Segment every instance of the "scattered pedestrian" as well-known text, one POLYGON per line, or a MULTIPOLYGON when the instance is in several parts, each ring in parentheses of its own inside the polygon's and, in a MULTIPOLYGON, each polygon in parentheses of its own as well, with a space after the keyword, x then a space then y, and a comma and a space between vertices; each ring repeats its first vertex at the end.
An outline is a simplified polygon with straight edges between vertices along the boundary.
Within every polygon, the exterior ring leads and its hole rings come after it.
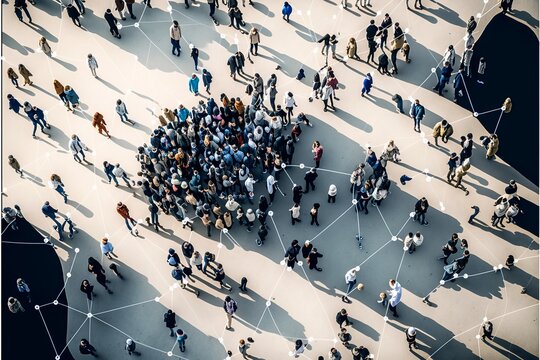
POLYGON ((88 300, 91 301, 95 295, 94 291, 94 286, 91 285, 89 281, 85 279, 81 282, 80 289, 84 294, 86 294, 88 300))
POLYGON ((225 299, 223 306, 224 310, 226 312, 227 318, 226 330, 230 330, 232 329, 231 324, 235 314, 238 308, 236 301, 234 300, 229 296, 228 295, 225 299))
POLYGON ((290 18, 290 16, 292 13, 292 6, 286 1, 285 1, 282 8, 282 17, 285 21, 289 22, 290 18))
POLYGON ((181 352, 185 352, 185 343, 188 337, 187 334, 185 334, 183 330, 179 329, 177 329, 176 333, 177 341, 179 348, 181 352))
POLYGON ((169 309, 164 315, 164 322, 166 327, 169 328, 170 332, 170 336, 173 337, 175 336, 174 328, 176 327, 176 314, 172 311, 174 310, 169 309))
POLYGON ((412 351, 414 346, 414 349, 418 349, 419 348, 416 342, 416 338, 417 332, 415 328, 414 327, 410 327, 405 330, 407 343, 408 343, 409 350, 412 351))
POLYGON ((81 339, 79 346, 79 350, 81 354, 86 355, 91 355, 95 357, 98 357, 97 352, 94 346, 89 343, 89 341, 83 338, 84 339, 81 339))
MULTIPOLYGON (((24 79, 24 86, 28 84, 30 85, 34 84, 33 83, 30 78, 30 77, 34 75, 22 64, 19 64, 18 66, 18 70, 21 75, 24 79)), ((9 74, 9 69, 8 72, 9 74)))
POLYGON ((111 34, 112 35, 120 40, 121 36, 119 30, 117 26, 118 21, 111 11, 111 9, 107 9, 104 15, 104 17, 109 26, 109 30, 111 34))

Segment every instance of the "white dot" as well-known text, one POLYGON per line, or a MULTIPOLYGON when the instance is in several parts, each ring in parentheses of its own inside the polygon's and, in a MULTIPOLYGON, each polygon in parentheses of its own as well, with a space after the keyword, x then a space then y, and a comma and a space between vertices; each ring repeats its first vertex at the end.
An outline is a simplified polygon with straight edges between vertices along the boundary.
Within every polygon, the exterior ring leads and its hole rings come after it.
POLYGON ((453 276, 454 279, 457 279, 459 275, 456 273, 454 273, 453 276))
POLYGON ((302 163, 300 163, 299 166, 300 169, 304 169, 305 165, 302 163))
POLYGON ((503 111, 507 110, 506 109, 506 106, 502 106, 501 109, 503 111))
POLYGON ((514 264, 515 262, 515 264, 519 262, 519 259, 515 259, 514 264))
POLYGON ((502 269, 503 267, 502 263, 501 265, 500 263, 498 266, 498 269, 502 269))
POLYGON ((353 199, 352 202, 353 205, 356 205, 358 203, 357 199, 353 199))
POLYGON ((228 229, 226 228, 225 228, 221 230, 224 232, 222 233, 227 234, 228 233, 228 229))
POLYGON ((298 261, 298 265, 301 266, 303 266, 303 262, 302 261, 298 261))
POLYGON ((228 356, 224 359, 227 360, 231 360, 231 358, 232 357, 228 356))
POLYGON ((292 357, 294 354, 292 351, 289 351, 289 357, 292 357))
POLYGON ((484 0, 484 3, 486 4, 491 0, 484 0))
POLYGON ((43 239, 44 243, 48 243, 49 242, 48 238, 45 238, 43 239))
POLYGON ((441 206, 440 211, 443 212, 445 211, 445 207, 443 206, 441 206))
POLYGON ((498 270, 498 267, 497 266, 493 266, 493 270, 496 271, 498 270))
POLYGON ((139 28, 139 26, 140 26, 138 22, 134 24, 134 27, 139 28))
POLYGON ((7 191, 7 187, 3 187, 3 192, 6 193, 7 191))
POLYGON ((444 285, 445 283, 445 281, 444 280, 440 280, 440 285, 444 285))
POLYGON ((487 317, 483 317, 483 321, 485 322, 489 319, 487 317))
POLYGON ((466 272, 463 276, 464 279, 468 279, 469 276, 466 272))
POLYGON ((429 168, 426 168, 422 171, 426 174, 429 173, 429 168))
POLYGON ((271 218, 274 214, 273 211, 270 210, 268 213, 268 214, 271 218))
POLYGON ((280 262, 280 266, 281 264, 282 266, 285 265, 285 260, 281 260, 280 262))
POLYGON ((58 300, 54 300, 53 303, 53 305, 58 305, 59 301, 58 303, 58 300))
POLYGON ((474 112, 473 115, 474 117, 478 117, 479 116, 478 112, 474 112))
POLYGON ((80 251, 80 249, 79 248, 75 248, 75 253, 79 253, 80 251))
POLYGON ((283 162, 281 165, 281 168, 284 169, 285 169, 287 165, 283 162))
POLYGON ((433 178, 434 177, 429 176, 426 176, 426 182, 431 182, 433 178))
POLYGON ((56 57, 57 56, 57 52, 55 51, 53 51, 51 55, 53 56, 51 57, 56 57))
POLYGON ((480 335, 478 334, 474 337, 476 337, 476 339, 480 339, 480 335))
POLYGON ((271 301, 268 300, 266 303, 267 308, 268 307, 271 306, 271 301))
POLYGON ((55 360, 60 360, 60 355, 56 355, 55 358, 55 360))
POLYGON ((287 267, 287 271, 290 272, 292 271, 292 268, 291 267, 287 267))
POLYGON ((223 244, 222 243, 218 243, 217 246, 220 250, 223 246, 223 244))
POLYGON ((169 288, 169 291, 173 291, 174 289, 173 285, 172 287, 171 285, 169 288))
POLYGON ((464 36, 463 39, 465 41, 469 40, 468 39, 468 34, 464 36))
POLYGON ((88 314, 87 312, 87 318, 92 318, 93 316, 93 314, 89 312, 88 314))
POLYGON ((430 141, 428 139, 424 137, 422 140, 423 143, 426 144, 430 141))
POLYGON ((160 297, 155 297, 154 301, 157 302, 161 301, 160 300, 160 297))
POLYGON ((397 239, 397 236, 392 236, 391 239, 393 241, 397 241, 398 237, 397 239))
POLYGON ((360 266, 356 266, 355 269, 357 272, 360 271, 360 266))
POLYGON ((409 33, 410 29, 409 28, 405 28, 404 32, 407 33, 409 33))
POLYGON ((168 5, 170 6, 167 6, 167 11, 172 12, 172 6, 168 5))
POLYGON ((308 339, 308 343, 313 343, 314 342, 314 338, 313 337, 309 337, 308 339))
POLYGON ((218 341, 221 343, 223 343, 224 339, 221 337, 217 339, 219 340, 218 341))
POLYGON ((333 341, 335 345, 338 341, 335 337, 333 340, 333 341))
POLYGON ((408 99, 409 101, 414 102, 414 98, 411 96, 409 96, 408 99))
POLYGON ((381 15, 381 11, 377 11, 377 16, 380 16, 381 15))
POLYGON ((412 218, 415 216, 415 212, 410 212, 409 216, 412 218))
POLYGON ((66 277, 69 278, 71 277, 71 273, 69 271, 67 274, 66 272, 66 277))
POLYGON ((71 213, 69 212, 67 212, 65 213, 66 217, 71 218, 71 213))
POLYGON ((191 43, 189 45, 190 50, 191 48, 192 50, 195 46, 191 43))
POLYGON ((220 37, 223 39, 227 38, 226 37, 226 34, 222 33, 221 35, 220 33, 220 37))
POLYGON ((482 16, 482 14, 481 13, 477 13, 476 16, 479 20, 482 16))
POLYGON ((409 247, 405 246, 403 248, 404 251, 408 250, 408 248, 409 247))
POLYGON ((34 306, 35 310, 39 310, 40 308, 40 306, 38 305, 36 305, 34 306))
POLYGON ((383 319, 386 323, 388 321, 388 317, 386 316, 384 316, 383 319))
POLYGON ((118 30, 121 30, 123 26, 121 25, 123 24, 118 23, 117 26, 118 30))

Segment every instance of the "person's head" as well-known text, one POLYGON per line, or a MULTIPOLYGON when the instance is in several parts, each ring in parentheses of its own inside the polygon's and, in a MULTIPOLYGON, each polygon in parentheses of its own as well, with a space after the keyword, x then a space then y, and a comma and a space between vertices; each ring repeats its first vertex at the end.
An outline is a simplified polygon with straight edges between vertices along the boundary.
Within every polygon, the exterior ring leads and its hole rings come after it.
POLYGON ((450 66, 450 62, 446 61, 444 64, 445 67, 449 67, 450 66))
POLYGON ((178 27, 179 26, 178 21, 174 20, 173 21, 173 25, 174 27, 178 27))
POLYGON ((183 330, 179 329, 177 329, 176 333, 179 337, 180 336, 184 334, 183 330))
POLYGON ((109 14, 113 13, 112 12, 111 9, 106 9, 106 13, 109 14))
POLYGON ((479 60, 480 63, 484 63, 486 61, 485 57, 481 57, 479 60))
POLYGON ((442 125, 445 126, 448 124, 447 120, 442 120, 442 125))
POLYGON ((293 93, 292 92, 288 92, 287 94, 289 97, 293 97, 293 93))
POLYGON ((464 256, 466 257, 470 256, 470 252, 467 250, 464 251, 464 256))
POLYGON ((346 309, 342 308, 344 309, 341 309, 340 313, 343 315, 347 315, 347 313, 346 309))
POLYGON ((14 159, 13 155, 9 155, 8 158, 9 160, 13 160, 14 159))
POLYGON ((421 235, 421 234, 418 230, 415 235, 418 239, 421 235))
POLYGON ((387 13, 383 16, 386 18, 390 17, 389 16, 389 14, 387 13))
POLYGON ((129 346, 133 344, 133 340, 130 338, 129 337, 126 341, 126 344, 129 346))
POLYGON ((89 344, 88 340, 83 338, 82 340, 81 338, 80 344, 84 346, 88 345, 89 344))
POLYGON ((228 302, 232 300, 230 296, 226 296, 225 301, 226 302, 228 302))
POLYGON ((394 24, 396 28, 399 27, 400 23, 399 25, 399 22, 397 22, 394 24))
MULTIPOLYGON (((335 348, 331 348, 330 352, 333 354, 335 354, 337 351, 337 349, 335 348)), ((346 333, 346 331, 343 327, 342 332, 345 330, 346 333)))
POLYGON ((256 73, 254 74, 255 78, 260 78, 260 74, 258 73, 256 73))
MULTIPOLYGON (((295 246, 298 245, 298 240, 294 239, 296 240, 294 240, 291 242, 291 246, 295 246)), ((297 205, 296 203, 295 205, 297 205)))
POLYGON ((65 91, 70 91, 72 89, 70 85, 66 85, 65 87, 65 91))
POLYGON ((85 279, 85 280, 82 281, 83 286, 88 286, 89 285, 89 281, 85 279))
POLYGON ((421 104, 420 103, 419 99, 415 99, 415 104, 417 105, 421 104))
POLYGON ((474 20, 474 16, 471 16, 470 19, 471 21, 474 20))
POLYGON ((412 238, 413 237, 413 233, 411 232, 409 232, 408 235, 408 237, 412 238))
POLYGON ((245 346, 245 340, 244 339, 240 339, 239 342, 239 344, 243 346, 244 344, 245 346))
POLYGON ((395 287, 396 281, 397 280, 391 279, 389 281, 390 288, 391 286, 392 288, 395 287))

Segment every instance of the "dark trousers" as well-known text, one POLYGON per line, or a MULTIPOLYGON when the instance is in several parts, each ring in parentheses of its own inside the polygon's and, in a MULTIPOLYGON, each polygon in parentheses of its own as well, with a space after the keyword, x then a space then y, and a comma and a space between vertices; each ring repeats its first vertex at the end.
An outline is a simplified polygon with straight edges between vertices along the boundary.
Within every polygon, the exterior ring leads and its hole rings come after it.
POLYGON ((38 121, 32 121, 33 125, 33 131, 32 136, 35 136, 36 131, 38 125, 41 129, 41 132, 45 133, 44 129, 44 125, 42 124, 40 120, 36 120, 38 121))
POLYGON ((310 181, 306 180, 305 183, 305 189, 304 193, 308 193, 310 191, 310 187, 311 185, 311 190, 314 191, 315 189, 314 181, 310 181))
POLYGON ((318 220, 318 216, 319 215, 315 214, 316 215, 310 214, 311 216, 311 225, 316 224, 318 227, 319 225, 318 220))
POLYGON ((126 4, 128 11, 132 18, 134 18, 135 17, 133 13, 133 4, 127 3, 126 4))
POLYGON ((76 26, 80 27, 81 25, 80 21, 78 17, 74 17, 73 19, 72 17, 72 21, 76 26))
POLYGON ((209 6, 210 7, 210 11, 209 16, 212 17, 214 16, 216 7, 215 4, 216 3, 210 3, 209 6))
POLYGON ((120 35, 119 32, 118 28, 116 26, 112 26, 111 28, 110 26, 110 31, 113 36, 118 37, 120 35))
POLYGON ((397 317, 398 316, 396 308, 397 308, 397 304, 396 306, 392 306, 390 303, 389 308, 389 310, 392 312, 395 317, 397 317))
POLYGON ((110 183, 112 179, 114 181, 116 185, 119 185, 118 181, 115 175, 111 173, 107 173, 107 171, 105 174, 107 177, 109 183, 110 183))
POLYGON ((181 49, 180 45, 180 41, 179 40, 171 39, 172 49, 172 53, 173 55, 180 56, 181 49))
POLYGON ((250 44, 250 51, 253 55, 257 55, 258 51, 258 44, 250 44))

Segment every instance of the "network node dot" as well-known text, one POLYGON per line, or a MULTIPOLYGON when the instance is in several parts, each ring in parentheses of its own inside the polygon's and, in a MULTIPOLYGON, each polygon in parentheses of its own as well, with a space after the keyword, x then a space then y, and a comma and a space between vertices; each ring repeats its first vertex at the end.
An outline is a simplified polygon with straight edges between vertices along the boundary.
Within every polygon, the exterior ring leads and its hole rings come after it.
POLYGON ((459 275, 456 273, 454 273, 453 276, 454 279, 457 279, 459 275))
POLYGON ((304 169, 305 167, 306 166, 302 163, 300 163, 299 166, 300 169, 304 169))
POLYGON ((430 176, 426 176, 426 182, 431 182, 433 178, 430 176))
POLYGON ((360 271, 360 266, 356 266, 355 269, 357 272, 360 271))
POLYGON ((415 212, 410 212, 409 216, 412 218, 415 216, 415 212))
POLYGON ((397 236, 392 236, 391 239, 393 241, 397 241, 398 237, 397 239, 397 236))
POLYGON ((479 20, 482 16, 482 14, 481 13, 477 13, 476 16, 479 20))
POLYGON ((503 111, 507 110, 506 109, 506 106, 502 106, 501 109, 503 111))
POLYGON ((5 194, 7 191, 7 187, 3 187, 3 190, 2 190, 5 194))
POLYGON ((353 205, 356 205, 358 203, 357 199, 353 199, 352 202, 353 205))
POLYGON ((335 345, 338 341, 335 337, 333 340, 333 341, 335 345))
POLYGON ((464 41, 467 41, 468 37, 466 34, 463 38, 464 41))
POLYGON ((445 283, 445 281, 444 280, 440 280, 440 285, 444 285, 445 283))
POLYGON ((226 228, 225 228, 222 230, 224 234, 227 234, 228 233, 228 229, 226 228))
POLYGON ((269 211, 268 214, 271 218, 274 214, 273 211, 269 211))
POLYGON ((314 338, 313 337, 309 337, 308 339, 308 343, 310 343, 310 344, 314 342, 314 338))
POLYGON ((218 341, 221 343, 223 343, 224 339, 221 337, 217 339, 219 340, 218 341))
POLYGON ((39 310, 40 308, 40 306, 38 305, 36 305, 34 306, 35 310, 39 310))
POLYGON ((71 273, 69 271, 67 274, 66 272, 66 277, 69 278, 71 277, 71 273))
POLYGON ((475 337, 476 339, 480 339, 480 335, 478 333, 475 337))
POLYGON ((173 288, 178 288, 179 287, 178 283, 174 283, 173 286, 173 288))
POLYGON ((515 259, 514 264, 517 264, 519 261, 519 259, 515 259))
POLYGON ((377 16, 380 16, 381 15, 381 11, 377 11, 377 16))
POLYGON ((1 61, 4 61, 5 59, 4 55, 3 57, 2 55, 0 58, 1 61))
POLYGON ((157 302, 161 301, 160 300, 160 297, 155 297, 154 301, 157 302))
POLYGON ((386 323, 388 321, 388 317, 386 316, 384 316, 383 319, 386 323))
POLYGON ((267 308, 268 307, 271 306, 271 301, 268 300, 266 303, 267 308))
POLYGON ((405 28, 404 32, 407 33, 409 33, 410 29, 409 28, 405 28))
POLYGON ((56 57, 57 56, 57 52, 55 51, 54 51, 51 53, 52 57, 56 57))
POLYGON ((502 269, 503 267, 502 263, 501 265, 500 263, 498 266, 498 269, 502 269))
POLYGON ((428 144, 429 142, 429 140, 427 138, 423 137, 422 141, 424 144, 428 144))
POLYGON ((58 300, 54 300, 53 303, 53 305, 58 305, 59 301, 58 303, 58 300))
POLYGON ((224 359, 227 360, 231 360, 231 358, 232 357, 228 356, 224 359))
POLYGON ((138 22, 134 24, 134 27, 139 28, 140 24, 138 22))
POLYGON ((292 357, 294 354, 292 351, 289 351, 289 357, 292 357))
POLYGON ((407 245, 406 247, 405 245, 403 248, 404 251, 407 251, 408 249, 407 245))
POLYGON ((217 246, 220 250, 223 246, 223 244, 222 243, 218 243, 217 246))
POLYGON ((220 33, 220 37, 223 39, 227 38, 226 37, 226 34, 222 33, 221 35, 220 33))
POLYGON ((173 354, 170 350, 168 353, 167 351, 167 356, 170 357, 174 356, 173 355, 173 354))
POLYGON ((478 112, 474 112, 473 115, 474 117, 478 117, 479 115, 479 113, 478 112))
POLYGON ((285 265, 285 260, 281 260, 280 262, 280 266, 281 264, 282 266, 285 265))
POLYGON ((493 270, 496 271, 498 270, 498 267, 497 266, 493 266, 493 270))
POLYGON ((486 4, 491 0, 484 0, 484 3, 486 4))
POLYGON ((167 6, 167 11, 171 12, 172 10, 172 6, 168 5, 170 6, 167 6))
POLYGON ((485 322, 489 319, 487 317, 483 317, 483 321, 485 322))
POLYGON ((118 30, 121 30, 123 27, 123 25, 119 23, 117 25, 118 30))
POLYGON ((303 266, 303 262, 302 261, 298 261, 298 265, 301 266, 303 266))
POLYGON ((283 162, 281 165, 281 168, 284 169, 285 169, 287 165, 283 162))
POLYGON ((434 68, 431 68, 431 72, 434 73, 436 72, 436 68, 432 67, 434 68))
POLYGON ((287 269, 288 272, 291 272, 292 270, 292 268, 288 266, 287 269))
POLYGON ((48 238, 45 238, 43 239, 44 243, 48 243, 49 242, 48 238))
POLYGON ((92 318, 93 316, 93 314, 89 312, 88 314, 87 312, 87 318, 92 318))
POLYGON ((55 360, 60 360, 60 355, 56 355, 55 358, 55 360))

